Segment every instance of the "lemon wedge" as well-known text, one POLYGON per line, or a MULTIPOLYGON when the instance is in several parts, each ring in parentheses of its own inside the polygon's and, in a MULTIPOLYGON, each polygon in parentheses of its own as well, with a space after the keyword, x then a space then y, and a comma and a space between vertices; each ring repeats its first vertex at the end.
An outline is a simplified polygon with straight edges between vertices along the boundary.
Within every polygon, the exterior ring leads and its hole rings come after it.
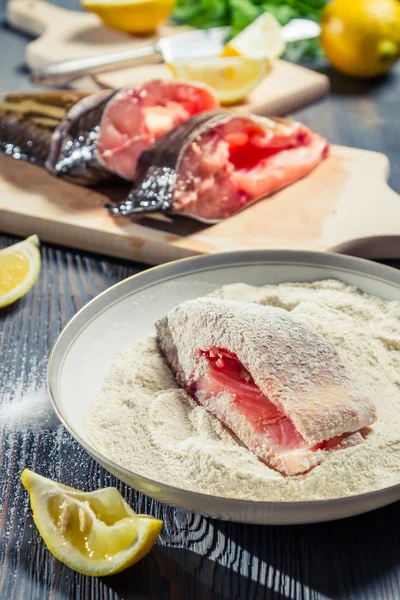
POLYGON ((41 260, 39 248, 39 239, 37 235, 33 235, 23 241, 1 250, 0 253, 0 308, 7 306, 25 295, 32 287, 36 281, 40 272, 41 260))
POLYGON ((285 49, 285 44, 282 38, 281 31, 281 26, 277 20, 270 13, 263 13, 247 27, 226 44, 220 56, 240 56, 255 60, 275 59, 282 55, 285 49))
POLYGON ((238 56, 234 57, 214 57, 192 60, 190 62, 180 61, 168 65, 175 77, 184 80, 188 80, 200 82, 213 88, 220 103, 224 105, 228 105, 237 103, 245 98, 248 94, 260 81, 264 77, 268 70, 269 62, 265 60, 254 60, 243 57, 238 56))
POLYGON ((82 7, 97 14, 106 26, 121 31, 142 35, 152 33, 157 29, 158 25, 170 16, 175 4, 175 0, 81 0, 82 7))
POLYGON ((154 544, 161 530, 163 522, 147 515, 137 515, 123 499, 116 488, 106 488, 91 492, 83 492, 43 477, 25 468, 20 479, 29 493, 34 521, 49 551, 62 562, 79 573, 94 576, 105 576, 120 572, 138 561, 148 553, 154 544))

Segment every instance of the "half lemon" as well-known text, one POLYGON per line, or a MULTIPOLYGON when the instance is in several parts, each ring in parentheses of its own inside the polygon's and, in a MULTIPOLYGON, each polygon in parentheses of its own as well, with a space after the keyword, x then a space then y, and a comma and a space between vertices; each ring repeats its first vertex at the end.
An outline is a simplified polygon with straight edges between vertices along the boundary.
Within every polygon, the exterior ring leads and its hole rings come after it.
POLYGON ((143 558, 152 548, 161 530, 163 522, 147 515, 137 515, 123 499, 116 488, 106 488, 91 492, 83 492, 43 477, 25 468, 20 479, 29 493, 34 521, 48 549, 53 555, 72 569, 80 573, 92 576, 105 576, 120 572, 143 558))
POLYGON ((39 239, 37 235, 33 235, 23 241, 1 250, 0 253, 0 308, 4 307, 14 302, 29 292, 36 281, 40 272, 41 262, 41 258, 39 248, 39 239))
POLYGON ((208 58, 191 60, 190 62, 180 61, 168 65, 175 77, 184 80, 188 80, 200 82, 209 86, 215 91, 217 97, 221 104, 228 105, 237 103, 244 99, 253 88, 256 87, 261 80, 267 73, 269 66, 269 62, 265 60, 254 60, 239 56, 232 57, 212 57, 208 58))

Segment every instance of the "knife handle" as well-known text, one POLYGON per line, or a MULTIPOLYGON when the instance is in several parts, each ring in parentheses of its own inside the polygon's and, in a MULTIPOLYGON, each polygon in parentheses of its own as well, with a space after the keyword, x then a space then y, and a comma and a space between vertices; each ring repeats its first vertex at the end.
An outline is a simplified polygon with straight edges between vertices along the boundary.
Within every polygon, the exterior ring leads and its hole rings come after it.
POLYGON ((47 64, 43 67, 31 70, 31 79, 34 83, 45 86, 62 86, 75 79, 86 76, 137 65, 153 62, 163 62, 163 57, 157 45, 151 45, 105 55, 61 61, 47 64))

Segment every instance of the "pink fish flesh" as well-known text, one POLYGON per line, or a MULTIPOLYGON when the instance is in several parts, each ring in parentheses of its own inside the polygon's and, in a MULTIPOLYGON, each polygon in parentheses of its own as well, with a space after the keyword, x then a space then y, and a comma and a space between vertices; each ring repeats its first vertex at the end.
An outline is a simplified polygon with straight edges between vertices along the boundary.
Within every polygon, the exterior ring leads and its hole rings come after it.
POLYGON ((286 475, 297 475, 308 471, 323 461, 329 453, 363 442, 361 430, 376 421, 376 411, 372 400, 360 391, 341 361, 332 343, 286 311, 278 308, 240 302, 204 298, 184 303, 174 309, 156 325, 159 346, 178 381, 195 399, 232 431, 244 445, 268 465, 286 475))

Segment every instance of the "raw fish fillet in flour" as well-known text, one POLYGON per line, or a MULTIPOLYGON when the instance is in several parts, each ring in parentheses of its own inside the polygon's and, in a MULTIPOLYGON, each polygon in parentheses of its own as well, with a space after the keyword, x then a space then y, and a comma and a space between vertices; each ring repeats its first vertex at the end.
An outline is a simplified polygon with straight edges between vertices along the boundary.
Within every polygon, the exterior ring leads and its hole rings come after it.
POLYGON ((181 214, 208 223, 213 223, 226 218, 245 208, 250 204, 298 180, 308 174, 328 155, 328 142, 298 122, 282 119, 251 116, 241 116, 225 112, 208 114, 200 114, 171 129, 158 142, 142 152, 137 165, 135 184, 127 200, 118 207, 110 207, 111 212, 117 215, 136 214, 161 211, 172 214, 181 214))
POLYGON ((364 441, 360 429, 372 424, 377 419, 373 402, 358 389, 331 342, 283 309, 249 303, 208 298, 184 302, 156 324, 159 347, 178 381, 197 402, 223 422, 245 446, 271 467, 286 475, 297 475, 308 471, 326 458, 327 454, 364 441))
POLYGON ((113 175, 132 181, 135 176, 137 159, 142 150, 154 142, 176 125, 198 113, 217 109, 218 103, 212 91, 203 86, 176 81, 162 81, 158 80, 124 88, 118 91, 103 91, 90 95, 71 91, 19 93, 8 94, 0 104, 0 151, 12 157, 36 163, 46 167, 50 172, 84 185, 96 183, 113 175))

